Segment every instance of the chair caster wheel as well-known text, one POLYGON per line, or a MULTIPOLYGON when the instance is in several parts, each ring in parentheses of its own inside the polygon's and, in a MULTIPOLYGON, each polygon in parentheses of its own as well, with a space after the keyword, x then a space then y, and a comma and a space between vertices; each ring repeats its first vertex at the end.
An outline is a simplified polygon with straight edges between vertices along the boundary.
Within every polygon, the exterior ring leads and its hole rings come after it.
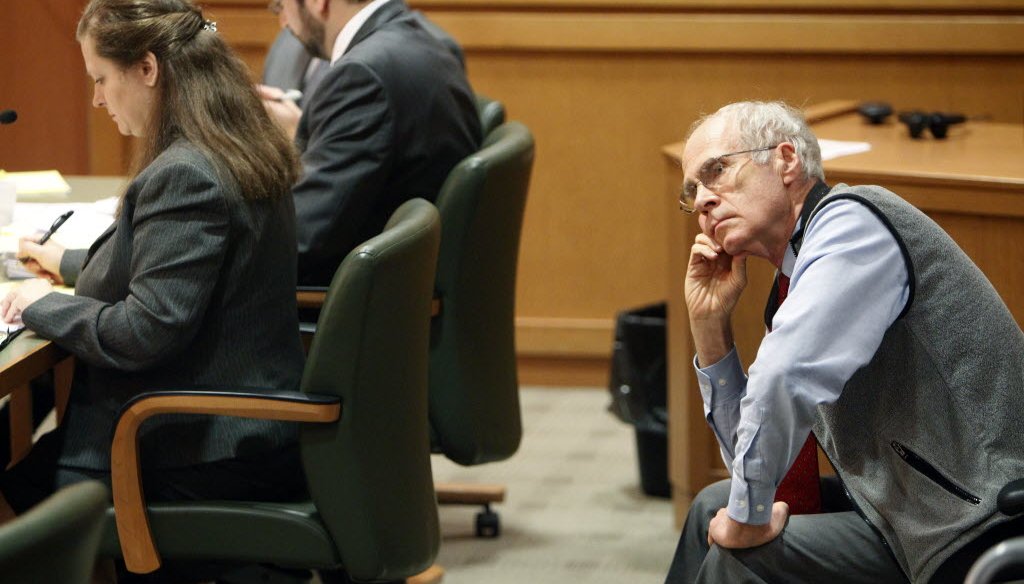
POLYGON ((496 513, 488 508, 476 514, 476 536, 482 538, 497 538, 500 534, 500 516, 496 513))

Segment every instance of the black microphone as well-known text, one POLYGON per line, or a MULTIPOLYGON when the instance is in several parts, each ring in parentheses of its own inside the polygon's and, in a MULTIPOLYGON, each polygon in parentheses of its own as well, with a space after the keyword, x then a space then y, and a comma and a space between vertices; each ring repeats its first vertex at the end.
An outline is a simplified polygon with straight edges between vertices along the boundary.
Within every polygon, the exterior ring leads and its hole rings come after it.
POLYGON ((17 112, 9 109, 7 110, 0 111, 0 125, 10 124, 16 121, 18 117, 17 112))

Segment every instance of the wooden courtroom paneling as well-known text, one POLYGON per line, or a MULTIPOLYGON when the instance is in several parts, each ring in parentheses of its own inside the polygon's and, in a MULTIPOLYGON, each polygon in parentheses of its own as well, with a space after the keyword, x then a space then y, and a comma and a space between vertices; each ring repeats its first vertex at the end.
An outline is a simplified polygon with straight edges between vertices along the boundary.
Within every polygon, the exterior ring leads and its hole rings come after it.
MULTIPOLYGON (((469 9, 505 9, 510 8, 556 10, 579 9, 630 11, 658 9, 679 11, 686 10, 746 10, 763 11, 816 10, 822 7, 822 0, 633 0, 627 3, 620 0, 414 0, 414 6, 426 9, 448 8, 469 9)), ((878 11, 955 12, 1017 12, 1021 9, 1018 0, 980 0, 973 2, 962 0, 845 0, 828 4, 828 12, 878 11)))
POLYGON ((20 117, 14 124, 0 126, 0 170, 30 170, 54 168, 69 174, 82 174, 88 170, 87 129, 86 115, 92 87, 87 84, 82 58, 74 33, 85 0, 4 0, 3 21, 0 25, 0 110, 15 109, 20 117))
MULTIPOLYGON (((985 114, 997 121, 1021 122, 1024 115, 1024 6, 1014 0, 846 0, 829 4, 828 11, 812 0, 636 0, 420 0, 410 2, 448 30, 464 46, 470 79, 477 91, 504 102, 511 118, 524 122, 536 136, 537 157, 523 231, 517 302, 518 340, 524 382, 593 383, 605 379, 616 311, 666 298, 670 274, 666 274, 666 238, 678 206, 666 193, 660 146, 680 139, 697 115, 738 99, 785 99, 799 106, 837 98, 888 100, 898 107, 985 114)), ((278 30, 277 19, 267 12, 263 1, 207 0, 208 12, 255 73, 260 70, 265 49, 278 30)))

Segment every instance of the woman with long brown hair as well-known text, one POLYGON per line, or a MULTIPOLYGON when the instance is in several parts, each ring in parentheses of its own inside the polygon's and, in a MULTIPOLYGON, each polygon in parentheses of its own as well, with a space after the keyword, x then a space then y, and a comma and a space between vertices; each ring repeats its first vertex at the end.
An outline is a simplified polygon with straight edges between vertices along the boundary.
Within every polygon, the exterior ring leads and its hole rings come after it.
MULTIPOLYGON (((191 0, 92 0, 84 11, 77 33, 88 73, 95 83, 93 106, 105 108, 123 134, 138 137, 137 160, 113 224, 88 250, 65 250, 51 241, 42 246, 23 240, 20 252, 40 278, 26 282, 0 302, 4 321, 17 322, 64 347, 77 358, 71 400, 61 427, 43 438, 24 461, 0 475, 0 490, 19 513, 64 484, 94 477, 109 483, 110 443, 115 416, 122 405, 140 393, 153 390, 245 387, 257 392, 297 388, 303 363, 296 318, 294 210, 289 188, 299 172, 292 145, 268 117, 243 66, 191 0), (76 296, 53 293, 50 281, 76 286, 76 296)), ((224 417, 161 416, 147 423, 140 438, 147 499, 234 498, 284 499, 303 487, 294 427, 285 423, 224 417)))

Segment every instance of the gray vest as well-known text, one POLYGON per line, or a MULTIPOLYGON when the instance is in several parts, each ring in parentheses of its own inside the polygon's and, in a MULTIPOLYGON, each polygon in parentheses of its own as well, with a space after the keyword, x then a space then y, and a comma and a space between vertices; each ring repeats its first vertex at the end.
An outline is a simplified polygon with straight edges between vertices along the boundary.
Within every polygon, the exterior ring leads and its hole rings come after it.
POLYGON ((811 217, 832 201, 851 198, 867 206, 885 223, 901 247, 910 278, 910 298, 904 312, 887 331, 871 361, 852 376, 835 404, 821 406, 814 432, 863 515, 880 533, 906 574, 915 582, 927 582, 944 560, 987 529, 1008 519, 996 510, 996 494, 1007 482, 1024 477, 1024 334, 987 278, 938 225, 910 204, 882 187, 836 185, 814 210, 811 217))

